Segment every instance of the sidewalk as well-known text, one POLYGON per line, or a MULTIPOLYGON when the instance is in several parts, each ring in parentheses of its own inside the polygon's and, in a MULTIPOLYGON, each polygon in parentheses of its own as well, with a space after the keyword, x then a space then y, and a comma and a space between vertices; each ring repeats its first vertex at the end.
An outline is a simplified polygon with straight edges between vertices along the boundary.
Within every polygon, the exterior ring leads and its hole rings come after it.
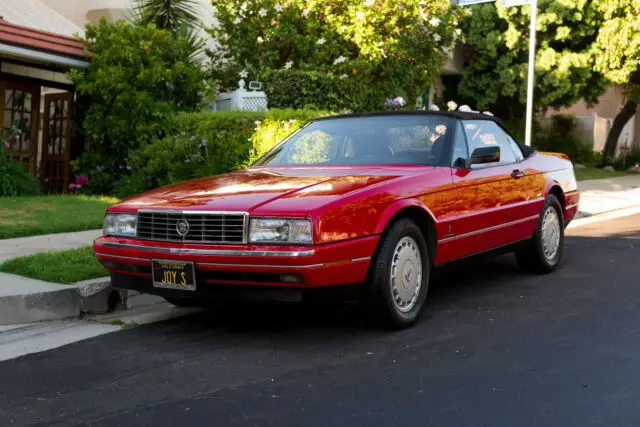
POLYGON ((102 235, 102 230, 91 230, 82 232, 64 233, 9 239, 0 239, 0 263, 12 258, 38 253, 79 248, 88 245, 92 244, 93 240, 102 235))
POLYGON ((577 183, 581 194, 579 212, 577 218, 587 217, 612 211, 640 205, 640 175, 632 175, 606 179, 581 181, 577 183))

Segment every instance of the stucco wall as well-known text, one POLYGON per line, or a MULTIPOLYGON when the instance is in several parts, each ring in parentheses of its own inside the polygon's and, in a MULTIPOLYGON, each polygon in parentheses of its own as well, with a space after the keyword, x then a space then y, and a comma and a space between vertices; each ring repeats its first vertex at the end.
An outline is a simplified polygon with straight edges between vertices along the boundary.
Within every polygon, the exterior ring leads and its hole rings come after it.
POLYGON ((573 114, 576 116, 590 116, 594 113, 601 117, 613 119, 623 104, 624 100, 624 96, 621 89, 617 86, 611 86, 604 95, 600 97, 597 104, 589 108, 585 102, 581 100, 569 108, 555 109, 550 109, 546 115, 549 115, 557 113, 566 113, 573 114))
MULTIPOLYGON (((622 89, 618 86, 612 86, 599 98, 598 103, 589 108, 586 103, 582 100, 568 108, 556 109, 550 109, 545 113, 545 117, 549 117, 554 114, 559 113, 565 113, 575 115, 577 119, 585 124, 587 128, 592 129, 592 132, 579 135, 588 139, 584 141, 587 145, 593 146, 595 151, 602 151, 609 130, 613 120, 623 105, 626 101, 622 89)), ((619 147, 626 142, 630 147, 634 146, 640 148, 640 112, 638 112, 633 120, 628 122, 623 130, 619 140, 619 147)))

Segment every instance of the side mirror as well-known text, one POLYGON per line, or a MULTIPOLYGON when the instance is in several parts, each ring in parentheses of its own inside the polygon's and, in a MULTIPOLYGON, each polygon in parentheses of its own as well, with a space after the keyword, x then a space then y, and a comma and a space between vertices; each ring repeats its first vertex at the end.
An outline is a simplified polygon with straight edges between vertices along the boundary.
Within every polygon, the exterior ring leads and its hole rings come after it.
POLYGON ((477 148, 473 151, 470 159, 468 163, 470 167, 474 165, 494 163, 498 163, 500 160, 500 146, 489 146, 487 147, 483 147, 477 148))

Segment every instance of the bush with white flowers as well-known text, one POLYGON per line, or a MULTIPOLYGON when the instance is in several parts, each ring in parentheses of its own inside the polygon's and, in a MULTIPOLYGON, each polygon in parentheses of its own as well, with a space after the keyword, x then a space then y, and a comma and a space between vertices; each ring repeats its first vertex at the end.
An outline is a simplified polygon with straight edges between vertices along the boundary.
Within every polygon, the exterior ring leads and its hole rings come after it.
MULTIPOLYGON (((237 86, 237 71, 246 67, 250 73, 250 79, 264 80, 267 88, 271 82, 265 77, 274 71, 309 72, 325 74, 336 81, 357 81, 370 87, 379 109, 387 98, 401 96, 405 99, 414 99, 425 92, 433 75, 438 73, 457 37, 455 30, 464 9, 451 6, 449 0, 376 0, 213 0, 218 25, 210 31, 222 47, 212 55, 214 76, 220 83, 222 90, 237 86)), ((308 92, 317 91, 310 77, 308 92)), ((312 95, 305 103, 313 102, 312 95)), ((336 97, 341 94, 335 89, 336 97)))

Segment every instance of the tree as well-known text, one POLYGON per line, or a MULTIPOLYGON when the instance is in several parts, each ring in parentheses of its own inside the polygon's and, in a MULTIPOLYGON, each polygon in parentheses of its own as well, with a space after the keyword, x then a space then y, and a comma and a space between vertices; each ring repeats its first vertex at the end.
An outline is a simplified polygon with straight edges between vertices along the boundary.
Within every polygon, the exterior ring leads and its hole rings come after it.
POLYGON ((87 25, 85 32, 85 45, 92 55, 88 68, 71 72, 70 76, 76 88, 80 102, 84 107, 81 125, 85 140, 89 147, 75 165, 79 172, 88 173, 93 190, 105 193, 109 192, 120 175, 127 173, 127 160, 131 150, 159 135, 170 114, 176 111, 194 109, 198 106, 205 88, 205 76, 200 66, 189 62, 190 48, 183 39, 174 37, 169 31, 157 29, 154 25, 137 26, 124 22, 109 23, 103 19, 97 26, 87 25))
POLYGON ((455 29, 462 9, 451 7, 449 0, 405 0, 401 3, 395 0, 256 0, 251 2, 243 0, 215 0, 214 5, 219 25, 211 31, 223 48, 214 54, 216 76, 225 84, 234 85, 239 71, 245 67, 253 76, 272 70, 284 70, 318 72, 341 78, 365 81, 373 88, 380 86, 395 88, 399 93, 386 93, 387 97, 402 95, 412 100, 424 91, 432 76, 438 72, 455 40, 455 29))
MULTIPOLYGON (((526 6, 503 8, 499 0, 494 4, 486 4, 474 6, 472 15, 463 21, 463 26, 471 56, 457 89, 461 99, 479 109, 489 109, 507 118, 522 116, 526 102, 530 7, 526 6)), ((560 1, 554 0, 539 0, 536 43, 535 90, 535 107, 540 112, 548 108, 570 106, 583 97, 588 103, 595 102, 606 90, 609 82, 594 69, 595 61, 593 54, 598 35, 598 30, 603 21, 602 15, 591 0, 560 1)))
POLYGON ((138 17, 137 22, 142 25, 154 24, 157 28, 174 32, 183 27, 194 29, 201 24, 197 14, 194 0, 137 0, 136 9, 138 17))
POLYGON ((188 57, 190 62, 194 63, 201 59, 203 49, 205 44, 203 40, 198 36, 197 31, 201 26, 201 21, 197 15, 196 4, 194 0, 137 0, 135 11, 136 13, 134 21, 135 25, 155 25, 156 28, 169 31, 177 38, 181 39, 185 42, 185 46, 190 50, 188 57))
POLYGON ((597 40, 597 49, 595 53, 597 70, 613 83, 623 85, 626 89, 627 100, 615 118, 605 144, 604 152, 606 161, 610 161, 614 158, 619 138, 622 131, 627 122, 636 114, 640 100, 640 3, 636 0, 598 0, 599 9, 605 20, 599 32, 597 40))

